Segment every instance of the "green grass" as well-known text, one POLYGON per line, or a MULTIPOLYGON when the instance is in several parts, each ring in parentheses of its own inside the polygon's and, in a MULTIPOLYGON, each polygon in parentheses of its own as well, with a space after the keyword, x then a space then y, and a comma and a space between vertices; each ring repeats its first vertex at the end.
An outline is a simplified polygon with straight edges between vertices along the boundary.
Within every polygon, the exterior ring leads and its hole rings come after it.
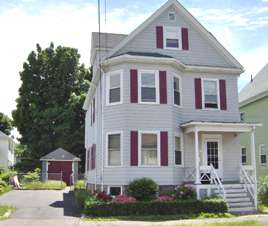
POLYGON ((266 205, 261 204, 258 206, 258 210, 264 213, 268 213, 268 206, 266 205))
POLYGON ((0 195, 2 195, 12 190, 12 187, 10 186, 5 186, 7 187, 2 187, 1 192, 0 190, 0 195))
POLYGON ((14 210, 15 212, 15 208, 12 207, 7 205, 0 205, 0 220, 7 219, 14 210))
POLYGON ((42 182, 33 182, 22 184, 22 188, 26 190, 61 190, 65 188, 66 187, 66 183, 60 181, 48 180, 50 181, 42 182))
MULTIPOLYGON (((266 226, 262 223, 261 223, 253 221, 247 221, 243 222, 238 222, 222 223, 212 223, 198 224, 198 226, 266 226)), ((174 226, 195 226, 192 224, 181 224, 179 225, 171 225, 174 226)))
POLYGON ((129 216, 105 217, 87 217, 83 219, 86 221, 116 221, 120 220, 127 221, 143 221, 158 222, 172 220, 192 219, 198 219, 217 218, 228 218, 233 217, 233 215, 229 213, 213 214, 215 213, 203 213, 199 214, 179 215, 165 215, 159 216, 161 215, 153 216, 129 216))

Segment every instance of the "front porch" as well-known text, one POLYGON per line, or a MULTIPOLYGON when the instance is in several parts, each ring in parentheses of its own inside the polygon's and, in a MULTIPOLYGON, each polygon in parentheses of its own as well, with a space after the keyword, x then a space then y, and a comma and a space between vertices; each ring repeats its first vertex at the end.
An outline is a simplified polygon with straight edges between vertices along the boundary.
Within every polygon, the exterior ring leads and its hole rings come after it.
POLYGON ((227 195, 228 189, 235 185, 239 187, 241 185, 243 190, 247 193, 254 204, 255 209, 257 206, 257 188, 256 171, 255 128, 261 124, 237 123, 203 122, 189 122, 181 125, 184 133, 192 142, 191 143, 194 147, 193 157, 191 162, 186 165, 184 169, 184 179, 185 183, 190 184, 196 189, 198 199, 200 199, 204 196, 208 196, 215 194, 222 196, 227 202, 228 198, 227 195), (251 162, 250 166, 242 166, 241 161, 241 149, 239 137, 239 133, 250 133, 251 141, 251 162))

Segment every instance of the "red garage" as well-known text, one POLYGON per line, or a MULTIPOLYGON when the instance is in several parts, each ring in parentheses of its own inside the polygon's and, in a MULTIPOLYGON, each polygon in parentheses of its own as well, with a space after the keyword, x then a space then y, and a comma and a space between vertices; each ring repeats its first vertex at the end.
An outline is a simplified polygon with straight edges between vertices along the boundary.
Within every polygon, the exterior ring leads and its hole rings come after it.
POLYGON ((67 185, 71 185, 76 179, 78 175, 78 163, 80 159, 69 152, 61 148, 59 148, 54 151, 44 156, 40 159, 42 162, 42 176, 43 180, 63 180, 67 185))

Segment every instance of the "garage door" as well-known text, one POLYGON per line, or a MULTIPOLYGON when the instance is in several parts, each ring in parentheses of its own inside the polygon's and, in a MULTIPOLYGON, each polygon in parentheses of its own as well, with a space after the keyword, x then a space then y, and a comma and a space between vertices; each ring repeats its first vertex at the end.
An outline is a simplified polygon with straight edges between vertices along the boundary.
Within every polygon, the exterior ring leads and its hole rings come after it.
MULTIPOLYGON (((56 174, 60 174, 62 171, 62 178, 64 182, 68 185, 70 185, 70 177, 72 173, 72 162, 68 161, 51 161, 49 162, 48 163, 48 173, 51 173, 51 175, 48 175, 48 179, 55 179, 56 174), (54 172, 54 176, 53 174, 54 172)), ((56 176, 59 177, 59 176, 60 175, 56 176)))

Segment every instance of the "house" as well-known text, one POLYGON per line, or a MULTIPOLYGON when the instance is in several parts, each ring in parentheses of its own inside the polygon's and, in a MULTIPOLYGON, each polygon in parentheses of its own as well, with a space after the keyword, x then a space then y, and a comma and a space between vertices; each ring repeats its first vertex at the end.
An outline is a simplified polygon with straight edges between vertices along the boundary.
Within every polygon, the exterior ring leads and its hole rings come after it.
POLYGON ((5 170, 9 168, 10 167, 14 166, 15 162, 15 143, 13 139, 8 136, 4 133, 0 131, 0 169, 5 170))
MULTIPOLYGON (((257 206, 256 185, 255 181, 247 181, 250 175, 255 178, 255 166, 253 161, 252 168, 244 168, 240 163, 240 153, 241 147, 239 138, 241 133, 249 133, 254 144, 256 124, 240 122, 237 83, 239 75, 243 72, 243 68, 237 60, 176 0, 169 0, 144 22, 128 35, 103 33, 92 33, 91 62, 93 66, 93 79, 83 107, 86 111, 85 141, 86 155, 86 175, 88 188, 106 191, 113 195, 124 193, 130 181, 137 178, 150 177, 158 184, 160 193, 170 190, 183 183, 187 183, 196 189, 198 199, 217 191, 231 204, 227 204, 235 210, 252 210, 253 204, 257 206), (246 191, 240 181, 249 185, 246 191)), ((255 149, 253 144, 251 152, 255 155, 255 149)))
MULTIPOLYGON (((255 122, 257 119, 263 126, 256 131, 256 157, 257 175, 260 176, 268 175, 268 166, 267 162, 268 146, 268 92, 268 64, 266 64, 262 70, 255 76, 253 80, 242 89, 239 95, 239 99, 241 116, 241 121, 251 122, 255 122)), ((242 160, 242 164, 248 164, 251 162, 250 147, 250 141, 246 135, 242 135, 241 138, 242 149, 241 150, 242 160)))
POLYGON ((60 180, 64 181, 67 185, 71 185, 77 180, 78 176, 78 164, 80 160, 81 159, 75 156, 71 153, 67 151, 62 148, 57 148, 57 149, 49 153, 41 158, 40 160, 42 163, 42 179, 45 180, 60 180))

